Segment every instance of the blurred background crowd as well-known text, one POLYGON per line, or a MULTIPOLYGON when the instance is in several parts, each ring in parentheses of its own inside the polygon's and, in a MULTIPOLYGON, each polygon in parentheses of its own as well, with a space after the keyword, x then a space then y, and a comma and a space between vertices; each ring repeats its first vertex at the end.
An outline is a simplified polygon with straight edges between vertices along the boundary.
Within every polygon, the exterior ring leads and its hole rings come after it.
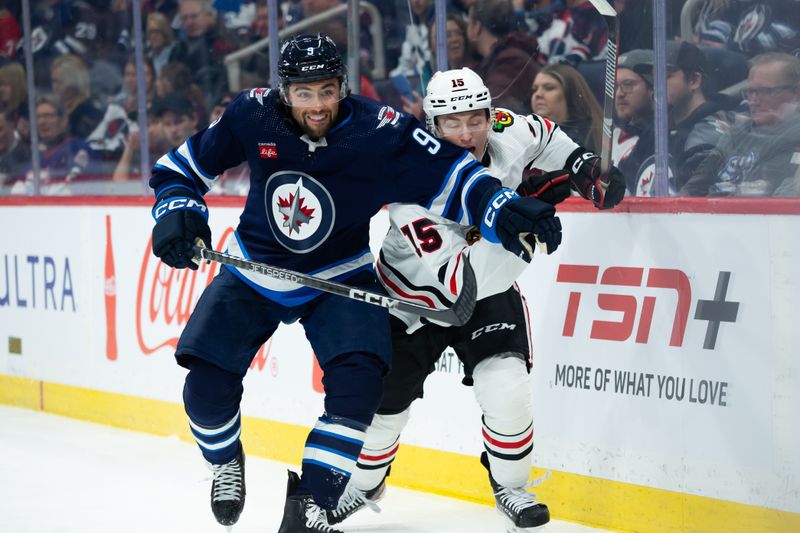
MULTIPOLYGON (((216 119, 240 90, 271 85, 268 0, 0 0, 0 194, 147 194, 146 170, 165 152, 216 119), (137 62, 137 42, 144 53, 137 62)), ((608 0, 617 11, 620 35, 611 159, 625 174, 629 196, 655 196, 658 173, 666 173, 659 196, 800 196, 800 0, 608 0), (667 138, 667 169, 655 164, 659 138, 667 138), (667 15, 656 20, 666 29, 664 40, 655 40, 654 12, 667 15), (660 72, 667 78, 664 102, 656 97, 660 72)), ((346 4, 337 0, 278 0, 276 22, 281 40, 296 33, 326 32, 357 67, 356 92, 422 118, 422 99, 428 79, 445 61, 437 61, 437 51, 446 49, 446 68, 470 67, 482 76, 492 93, 494 104, 519 113, 536 113, 557 123, 580 144, 600 153, 607 24, 588 0, 363 0, 358 17, 348 17, 346 4), (446 47, 437 47, 436 7, 446 10, 446 47), (348 23, 357 20, 356 36, 348 47, 348 23)), ((228 170, 211 194, 244 195, 249 187, 246 167, 228 170)))

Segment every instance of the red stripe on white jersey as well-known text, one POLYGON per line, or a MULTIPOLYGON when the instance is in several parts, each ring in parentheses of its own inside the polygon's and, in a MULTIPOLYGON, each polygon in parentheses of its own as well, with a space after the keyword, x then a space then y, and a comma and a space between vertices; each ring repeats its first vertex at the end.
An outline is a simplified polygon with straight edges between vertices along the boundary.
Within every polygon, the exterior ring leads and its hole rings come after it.
POLYGON ((458 254, 456 259, 456 263, 452 274, 450 280, 450 290, 452 294, 457 296, 458 294, 457 278, 458 268, 460 264, 463 252, 466 247, 464 247, 458 254))
POLYGON ((376 269, 383 283, 387 286, 399 296, 408 299, 421 301, 431 308, 435 308, 434 302, 429 298, 424 296, 411 294, 404 291, 387 276, 382 269, 380 262, 376 262, 376 269))

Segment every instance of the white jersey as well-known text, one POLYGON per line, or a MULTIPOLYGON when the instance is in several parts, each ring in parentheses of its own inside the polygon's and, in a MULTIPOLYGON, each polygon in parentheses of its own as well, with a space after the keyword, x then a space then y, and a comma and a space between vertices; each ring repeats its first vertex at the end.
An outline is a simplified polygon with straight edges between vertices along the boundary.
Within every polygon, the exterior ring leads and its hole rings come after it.
MULTIPOLYGON (((377 266, 378 278, 391 296, 435 308, 449 307, 459 294, 462 281, 463 255, 468 256, 478 282, 478 300, 507 290, 528 264, 498 244, 492 244, 482 239, 469 246, 467 237, 470 227, 457 224, 432 213, 417 205, 393 204, 389 206, 390 228, 382 246, 377 266)), ((504 109, 497 109, 493 118, 493 128, 489 135, 488 154, 490 174, 502 181, 503 186, 516 190, 526 169, 540 169, 545 172, 564 168, 567 158, 579 146, 554 123, 535 114, 523 116, 504 109)), ((390 313, 407 323, 409 333, 424 325, 417 315, 392 309, 390 313)))

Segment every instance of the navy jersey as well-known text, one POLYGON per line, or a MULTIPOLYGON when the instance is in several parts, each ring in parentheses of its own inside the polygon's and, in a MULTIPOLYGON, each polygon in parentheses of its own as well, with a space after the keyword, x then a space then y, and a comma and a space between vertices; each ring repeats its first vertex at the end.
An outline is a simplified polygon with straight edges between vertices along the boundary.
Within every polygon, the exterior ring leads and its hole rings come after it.
MULTIPOLYGON (((451 220, 472 225, 483 193, 500 185, 467 151, 432 137, 416 119, 368 99, 352 95, 341 101, 336 125, 316 143, 300 130, 273 90, 255 89, 241 93, 227 108, 221 118, 160 158, 155 166, 150 183, 158 196, 170 188, 183 187, 204 195, 223 171, 247 160, 250 168, 250 191, 229 251, 236 255, 328 279, 343 280, 358 271, 372 268, 373 258, 369 248, 369 220, 383 205, 398 202, 419 204, 451 220)), ((249 272, 235 270, 235 274, 270 299, 288 306, 302 303, 318 295, 318 291, 249 272)))

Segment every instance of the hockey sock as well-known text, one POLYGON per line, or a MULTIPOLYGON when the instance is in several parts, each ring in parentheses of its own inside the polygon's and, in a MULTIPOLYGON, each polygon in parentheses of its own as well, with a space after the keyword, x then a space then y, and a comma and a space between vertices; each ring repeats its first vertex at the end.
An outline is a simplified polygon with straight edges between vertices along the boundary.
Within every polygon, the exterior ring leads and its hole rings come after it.
POLYGON ((242 383, 242 376, 226 371, 210 363, 193 357, 189 363, 190 371, 186 378, 183 394, 185 407, 192 433, 205 459, 212 464, 224 464, 232 460, 237 455, 241 428, 241 418, 239 406, 243 390, 242 383))
POLYGON ((493 478, 501 485, 508 487, 522 487, 527 483, 530 473, 533 438, 532 410, 529 378, 525 361, 511 354, 502 354, 483 361, 477 365, 474 374, 474 392, 484 414, 482 418, 482 433, 484 445, 487 452, 493 478))
POLYGON ((355 487, 366 492, 376 488, 386 477, 399 449, 399 437, 409 418, 410 408, 400 413, 388 415, 376 414, 371 425, 367 430, 364 445, 359 456, 357 466, 352 482, 355 487))
POLYGON ((334 510, 350 478, 363 443, 366 426, 354 421, 325 415, 320 417, 307 439, 304 451, 302 465, 303 474, 296 492, 300 494, 311 494, 317 505, 328 510, 334 510))

